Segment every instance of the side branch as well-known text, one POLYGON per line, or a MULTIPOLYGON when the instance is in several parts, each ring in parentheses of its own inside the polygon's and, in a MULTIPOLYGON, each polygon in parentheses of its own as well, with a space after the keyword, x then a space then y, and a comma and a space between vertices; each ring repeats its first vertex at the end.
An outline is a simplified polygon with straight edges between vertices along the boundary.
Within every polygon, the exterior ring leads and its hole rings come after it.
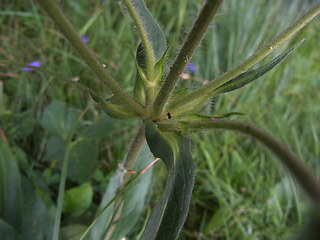
POLYGON ((199 45, 208 28, 210 24, 213 20, 217 13, 223 1, 224 0, 206 0, 199 14, 185 40, 180 50, 180 51, 175 59, 155 101, 153 105, 153 117, 158 117, 160 116, 167 101, 169 97, 173 91, 179 79, 187 64, 192 57, 195 51, 199 45))
POLYGON ((273 154, 277 156, 282 163, 288 168, 299 183, 316 205, 320 206, 320 183, 316 180, 298 157, 293 153, 282 143, 274 137, 267 132, 252 125, 246 123, 242 123, 234 121, 226 120, 210 120, 212 121, 196 122, 181 122, 181 128, 186 130, 186 132, 193 132, 202 130, 215 129, 220 129, 236 131, 248 136, 258 141, 267 147, 273 154))
POLYGON ((298 32, 307 24, 317 16, 320 12, 320 3, 318 3, 297 20, 289 27, 277 36, 267 44, 261 48, 248 58, 230 70, 211 81, 206 85, 195 90, 190 93, 180 97, 170 104, 169 109, 170 111, 174 111, 178 108, 198 98, 202 97, 206 100, 211 96, 211 92, 215 89, 220 86, 244 72, 256 64, 284 43, 290 39, 298 32))
POLYGON ((86 62, 92 70, 106 85, 118 100, 128 107, 134 110, 135 113, 140 116, 146 116, 145 111, 143 107, 139 104, 129 95, 123 90, 120 86, 112 77, 102 66, 94 55, 89 49, 83 42, 77 32, 72 25, 68 20, 54 0, 37 0, 37 1, 52 19, 64 35, 75 49, 86 62))

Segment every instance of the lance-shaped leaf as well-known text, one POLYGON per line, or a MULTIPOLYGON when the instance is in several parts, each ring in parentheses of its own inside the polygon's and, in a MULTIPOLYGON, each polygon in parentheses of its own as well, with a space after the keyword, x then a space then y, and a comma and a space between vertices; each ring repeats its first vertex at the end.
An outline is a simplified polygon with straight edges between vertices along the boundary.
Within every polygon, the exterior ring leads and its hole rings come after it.
MULTIPOLYGON (((144 82, 146 82, 146 74, 145 70, 146 66, 145 55, 145 51, 144 51, 142 43, 140 43, 137 50, 135 60, 137 71, 136 75, 136 79, 134 87, 134 97, 136 101, 143 105, 147 104, 146 103, 146 94, 144 86, 145 86, 144 82)), ((132 52, 133 58, 134 56, 132 52)))
POLYGON ((126 119, 135 117, 135 114, 128 108, 124 105, 119 102, 116 98, 112 97, 111 98, 104 101, 99 100, 98 104, 105 113, 111 117, 117 119, 126 119))
POLYGON ((257 79, 263 75, 268 72, 284 59, 285 57, 301 44, 304 40, 302 40, 287 51, 276 57, 275 59, 268 63, 254 70, 248 71, 241 74, 222 85, 217 88, 213 91, 214 95, 228 92, 241 88, 257 79))
POLYGON ((131 16, 139 32, 145 53, 146 61, 146 66, 148 77, 152 79, 153 75, 154 67, 156 64, 162 57, 167 48, 166 40, 163 32, 158 24, 152 16, 145 4, 143 0, 123 0, 123 2, 131 16))
POLYGON ((188 213, 189 205, 194 183, 195 168, 191 153, 189 140, 181 135, 174 132, 161 132, 151 120, 146 122, 146 139, 152 153, 157 157, 161 158, 167 167, 168 173, 168 179, 163 193, 153 210, 141 238, 143 240, 164 239, 168 239, 172 240, 177 239, 185 221, 188 213))
POLYGON ((147 71, 146 55, 143 44, 141 42, 139 45, 136 53, 135 62, 137 70, 135 86, 134 87, 134 97, 136 101, 143 105, 144 105, 148 102, 152 102, 156 91, 160 85, 160 81, 164 73, 165 58, 174 41, 171 41, 168 47, 167 47, 159 61, 154 65, 153 77, 151 79, 147 71))

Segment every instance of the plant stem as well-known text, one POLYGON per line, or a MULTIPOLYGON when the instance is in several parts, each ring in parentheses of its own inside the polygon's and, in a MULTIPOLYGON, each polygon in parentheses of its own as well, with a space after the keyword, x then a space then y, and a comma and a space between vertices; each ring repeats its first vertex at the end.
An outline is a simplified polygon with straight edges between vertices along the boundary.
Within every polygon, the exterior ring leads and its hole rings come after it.
MULTIPOLYGON (((130 148, 126 157, 124 161, 124 168, 128 170, 130 170, 132 169, 134 165, 136 160, 138 157, 143 146, 145 142, 145 128, 143 123, 141 123, 137 133, 132 141, 130 148)), ((124 176, 124 179, 123 184, 126 184, 130 177, 129 173, 124 176)))
MULTIPOLYGON (((145 128, 143 123, 142 122, 133 140, 132 141, 130 148, 124 161, 123 165, 125 170, 130 170, 134 167, 135 162, 138 157, 143 146, 145 142, 145 128)), ((122 211, 121 202, 122 204, 122 197, 121 199, 120 197, 115 200, 113 210, 113 216, 112 220, 109 225, 106 235, 105 239, 109 239, 112 234, 113 230, 114 232, 115 227, 114 223, 118 221, 121 215, 122 211)), ((119 183, 116 195, 117 194, 124 188, 129 181, 131 175, 125 173, 121 178, 119 182, 120 184, 119 183)))
POLYGON ((59 234, 60 228, 61 216, 63 204, 64 193, 68 167, 69 157, 71 145, 71 141, 68 141, 65 152, 63 161, 62 170, 59 187, 58 198, 57 203, 57 207, 55 216, 55 220, 53 234, 53 240, 59 240, 59 234))
POLYGON ((239 132, 248 136, 260 142, 265 145, 268 149, 276 155, 284 165, 288 168, 299 183, 305 191, 317 206, 320 206, 320 182, 316 180, 298 157, 293 153, 282 143, 274 137, 267 132, 252 125, 246 123, 242 123, 234 121, 226 120, 212 120, 214 121, 194 122, 182 122, 181 127, 187 131, 185 132, 193 132, 208 129, 220 129, 231 130, 239 132))
POLYGON ((195 51, 199 45, 209 26, 212 21, 216 15, 223 1, 224 0, 206 0, 199 14, 185 40, 180 50, 180 51, 175 59, 155 101, 153 105, 153 117, 157 118, 160 116, 167 101, 169 97, 173 91, 179 79, 187 64, 192 57, 195 51))
POLYGON ((153 78, 154 58, 155 57, 149 42, 143 25, 139 18, 138 14, 137 13, 137 9, 134 8, 134 5, 133 5, 131 0, 123 0, 123 2, 127 8, 139 32, 144 49, 146 57, 147 68, 147 72, 152 76, 147 76, 151 79, 153 78))
POLYGON ((121 87, 112 77, 102 66, 94 55, 82 40, 72 25, 63 13, 60 8, 54 0, 37 0, 38 2, 46 12, 52 19, 71 44, 85 61, 95 74, 101 79, 120 102, 128 107, 133 110, 139 116, 145 116, 146 112, 144 108, 122 89, 121 87))
POLYGON ((290 39, 307 24, 320 13, 320 3, 318 3, 297 20, 289 27, 285 30, 263 47, 258 50, 252 55, 241 63, 225 73, 219 76, 215 79, 211 81, 206 85, 197 89, 197 90, 191 92, 178 98, 168 106, 168 111, 173 112, 178 108, 182 107, 197 98, 207 96, 205 99, 206 101, 211 95, 211 91, 232 79, 247 70, 267 56, 281 45, 286 42, 290 39))

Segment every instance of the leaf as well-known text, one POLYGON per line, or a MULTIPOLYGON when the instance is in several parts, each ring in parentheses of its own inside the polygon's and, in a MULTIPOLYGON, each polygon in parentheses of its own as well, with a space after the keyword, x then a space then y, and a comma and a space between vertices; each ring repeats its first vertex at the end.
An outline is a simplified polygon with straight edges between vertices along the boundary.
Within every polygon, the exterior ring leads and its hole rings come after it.
POLYGON ((301 44, 304 40, 302 40, 292 47, 292 48, 285 52, 280 55, 270 62, 257 69, 245 72, 241 74, 227 82, 212 91, 216 94, 214 95, 228 92, 241 88, 257 79, 262 76, 273 68, 279 63, 290 53, 301 44))
MULTIPOLYGON (((133 228, 139 219, 148 202, 150 191, 152 184, 152 180, 153 172, 151 168, 140 176, 123 195, 123 200, 122 211, 119 219, 116 223, 111 235, 109 239, 115 240, 119 240, 124 238, 127 234, 131 232, 133 228)), ((112 215, 114 203, 103 213, 103 215, 96 223, 93 227, 91 234, 91 239, 96 240, 100 240, 110 222, 112 215)), ((106 205, 115 195, 118 186, 118 182, 121 175, 118 173, 113 176, 110 181, 107 187, 102 201, 99 207, 98 212, 100 212, 106 205)), ((147 145, 145 145, 142 149, 140 154, 137 160, 134 169, 137 173, 138 172, 147 166, 153 159, 153 157, 147 145)))
MULTIPOLYGON (((96 155, 92 143, 86 140, 79 140, 73 144, 70 150, 68 169, 68 177, 75 181, 82 183, 87 181, 90 179, 93 168, 93 163, 96 159, 96 155)), ((46 159, 49 161, 58 161, 58 166, 61 167, 62 165, 62 160, 64 156, 66 148, 66 142, 62 139, 56 136, 54 136, 49 138, 46 149, 46 159)))
POLYGON ((133 53, 132 51, 133 58, 134 58, 137 70, 135 83, 134 88, 134 96, 135 100, 139 102, 140 104, 145 105, 146 103, 146 95, 144 86, 147 82, 147 78, 145 70, 146 70, 146 58, 144 49, 142 43, 140 43, 137 49, 136 53, 136 57, 135 58, 133 53))
POLYGON ((19 171, 17 162, 15 158, 10 149, 9 145, 7 144, 0 137, 0 218, 10 225, 18 232, 20 232, 22 225, 23 209, 21 181, 21 176, 19 171))
POLYGON ((34 185, 31 181, 24 177, 22 181, 23 197, 23 228, 21 234, 24 240, 43 239, 50 239, 52 236, 54 221, 55 208, 48 208, 43 201, 34 185))
POLYGON ((92 172, 96 158, 96 154, 94 150, 94 148, 91 142, 84 140, 82 140, 73 145, 70 151, 70 156, 68 170, 68 176, 72 179, 81 183, 85 182, 90 180, 92 172))
POLYGON ((143 45, 147 56, 146 55, 147 62, 149 58, 153 60, 153 66, 161 59, 167 47, 166 43, 166 39, 164 34, 160 27, 151 14, 147 8, 143 0, 123 0, 123 1, 129 12, 140 34, 143 45))
POLYGON ((72 214, 70 215, 76 216, 80 215, 86 211, 90 206, 92 201, 93 192, 91 184, 88 182, 76 187, 72 188, 66 191, 65 191, 64 195, 63 206, 63 211, 72 214))
POLYGON ((99 105, 106 114, 111 117, 115 119, 127 119, 132 118, 136 116, 134 112, 126 106, 119 102, 116 98, 112 97, 111 98, 105 101, 100 101, 99 99, 99 105))
POLYGON ((119 130, 118 124, 116 124, 116 121, 105 115, 103 115, 100 122, 95 121, 86 131, 84 134, 84 138, 87 139, 96 139, 105 137, 113 133, 114 131, 119 130))
POLYGON ((154 208, 148 221, 145 229, 140 240, 167 239, 177 239, 179 235, 187 216, 189 207, 190 200, 194 183, 195 172, 195 168, 190 150, 190 143, 188 139, 174 132, 162 132, 150 121, 146 121, 146 139, 151 151, 156 157, 160 157, 166 165, 168 172, 168 177, 164 192, 154 208))
POLYGON ((73 134, 74 129, 76 126, 78 121, 77 120, 78 116, 75 111, 71 108, 67 107, 64 102, 58 101, 54 101, 45 109, 41 123, 42 125, 49 133, 54 134, 59 136, 63 139, 67 139, 67 137, 71 134, 73 134))

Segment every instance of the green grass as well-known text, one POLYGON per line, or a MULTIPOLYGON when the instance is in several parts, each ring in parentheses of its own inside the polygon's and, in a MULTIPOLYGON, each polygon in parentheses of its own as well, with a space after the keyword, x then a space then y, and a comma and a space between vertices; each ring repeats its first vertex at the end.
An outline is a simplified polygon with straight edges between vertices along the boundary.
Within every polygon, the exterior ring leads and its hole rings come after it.
MULTIPOLYGON (((308 218, 307 200, 287 171, 260 145, 235 133, 223 132, 213 132, 194 135, 193 154, 198 167, 195 187, 189 214, 181 239, 285 239, 297 232, 308 218)), ((59 100, 74 108, 78 115, 88 106, 88 110, 79 124, 78 136, 85 136, 89 127, 93 126, 105 135, 90 139, 95 155, 90 180, 95 190, 91 207, 81 217, 73 217, 65 213, 62 219, 62 226, 90 223, 106 186, 119 161, 124 157, 135 129, 136 122, 106 120, 88 96, 74 87, 55 78, 39 72, 24 72, 17 66, 0 64, 0 126, 17 157, 21 173, 33 183, 51 208, 56 203, 60 172, 56 159, 48 157, 48 143, 53 140, 41 124, 45 108, 54 100, 59 100), (111 128, 95 125, 104 120, 111 128)), ((317 19, 277 53, 305 37, 306 41, 275 69, 254 83, 244 88, 215 99, 214 110, 209 111, 217 116, 236 111, 246 115, 231 118, 253 123, 268 130, 292 149, 309 167, 316 177, 320 179, 319 148, 320 129, 317 119, 319 112, 319 54, 316 50, 319 37, 319 20, 317 19)), ((235 65, 294 21, 308 6, 300 1, 272 1, 252 0, 248 1, 226 0, 221 11, 192 61, 197 65, 197 70, 193 77, 202 80, 210 80, 235 65)), ((45 68, 55 71, 71 79, 77 77, 84 83, 107 95, 107 91, 95 85, 95 77, 78 56, 39 7, 31 1, 5 1, 0 12, 0 58, 27 63, 36 59, 42 61, 45 68)), ((129 49, 135 49, 138 43, 138 35, 116 1, 81 1, 63 1, 64 11, 76 28, 89 38, 89 45, 98 55, 101 61, 127 92, 132 92, 136 71, 129 49), (102 9, 101 14, 90 23, 91 17, 102 9)), ((174 0, 170 1, 146 1, 152 12, 163 28, 169 40, 176 38, 171 55, 175 53, 200 7, 200 1, 174 0)), ((151 203, 155 202, 161 193, 165 175, 163 165, 155 166, 157 176, 151 203)), ((81 183, 68 177, 66 189, 77 186, 81 183)), ((183 81, 184 86, 196 87, 200 81, 183 81)), ((140 224, 134 232, 140 230, 140 224)))

